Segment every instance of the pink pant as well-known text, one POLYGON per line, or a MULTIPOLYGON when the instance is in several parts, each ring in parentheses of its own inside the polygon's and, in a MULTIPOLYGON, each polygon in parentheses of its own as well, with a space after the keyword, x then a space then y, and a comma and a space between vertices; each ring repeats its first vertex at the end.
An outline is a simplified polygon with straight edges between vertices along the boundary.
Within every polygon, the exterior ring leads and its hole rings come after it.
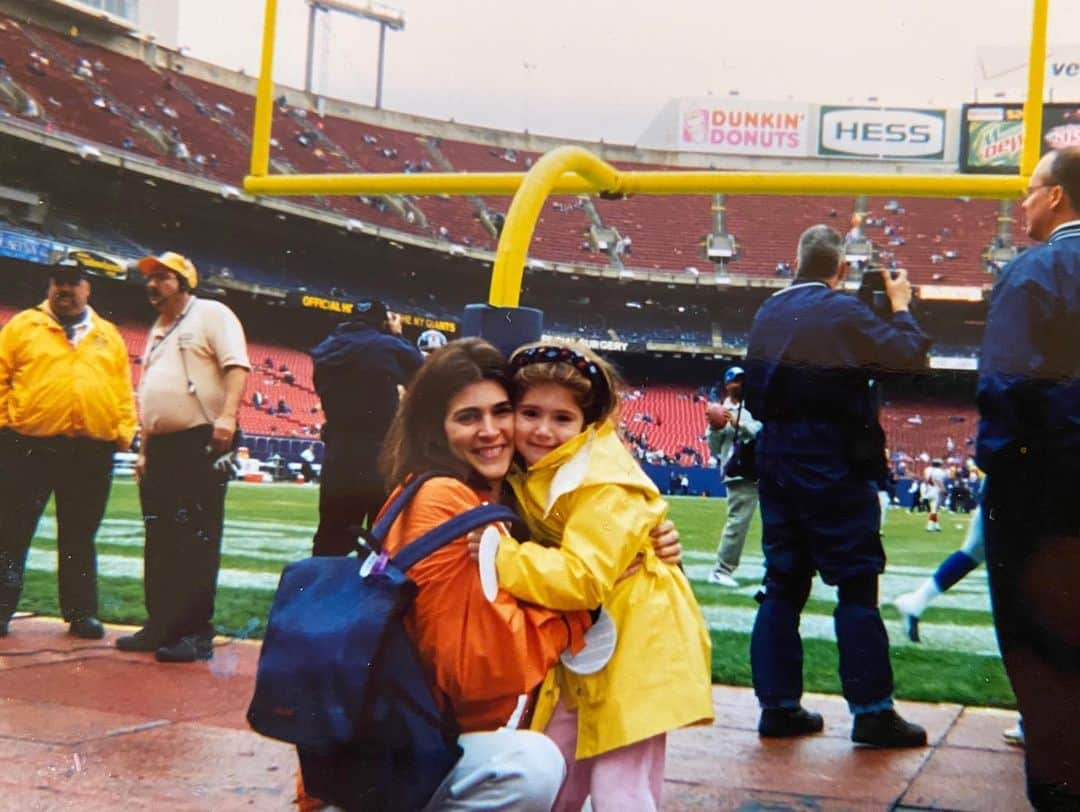
POLYGON ((666 734, 660 735, 583 760, 575 760, 577 737, 577 713, 568 709, 560 700, 545 731, 561 751, 566 761, 567 775, 553 807, 553 812, 579 812, 590 795, 593 812, 617 811, 654 812, 660 808, 665 761, 666 734))

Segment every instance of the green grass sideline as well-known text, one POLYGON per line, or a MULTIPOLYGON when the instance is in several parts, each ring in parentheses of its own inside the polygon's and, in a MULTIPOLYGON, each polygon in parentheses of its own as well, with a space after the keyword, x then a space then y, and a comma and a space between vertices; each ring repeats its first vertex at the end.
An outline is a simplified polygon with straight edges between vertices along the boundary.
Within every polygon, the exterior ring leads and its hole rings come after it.
MULTIPOLYGON (((1012 707, 1016 704, 999 659, 971 654, 894 645, 892 655, 898 697, 915 700, 1012 707)), ((255 486, 231 486, 226 517, 233 521, 266 522, 284 528, 310 528, 317 523, 317 488, 291 485, 255 486)), ((922 529, 926 518, 892 510, 884 539, 891 564, 930 568, 961 543, 967 518, 945 514, 942 524, 946 531, 929 537, 922 529)), ((725 518, 726 502, 716 499, 677 497, 671 499, 671 516, 677 522, 686 550, 712 554, 725 518)), ((256 626, 251 636, 259 637, 273 596, 267 590, 220 587, 215 622, 222 633, 236 633, 256 626)), ((135 578, 101 577, 100 584, 101 617, 105 622, 139 624, 144 617, 141 580, 135 578)), ((727 684, 750 685, 748 634, 730 631, 712 631, 714 681, 727 684)), ((836 646, 831 640, 805 640, 805 685, 807 691, 839 693, 836 646)), ((30 571, 27 575, 20 610, 58 615, 55 574, 30 571)), ((140 519, 137 490, 130 481, 116 481, 106 515, 112 519, 140 519)), ((752 599, 700 583, 693 584, 701 604, 752 608, 752 599)), ((989 626, 988 612, 934 609, 934 622, 968 626, 989 626)), ((277 572, 280 564, 225 551, 224 567, 259 572, 277 572)), ((100 553, 140 556, 140 549, 102 541, 100 553)), ((755 518, 747 544, 747 554, 760 554, 760 525, 755 518)), ((831 614, 830 603, 813 599, 807 606, 807 613, 831 614)), ((41 538, 34 545, 46 550, 50 542, 41 538)), ((885 617, 896 617, 891 607, 883 606, 885 617)))

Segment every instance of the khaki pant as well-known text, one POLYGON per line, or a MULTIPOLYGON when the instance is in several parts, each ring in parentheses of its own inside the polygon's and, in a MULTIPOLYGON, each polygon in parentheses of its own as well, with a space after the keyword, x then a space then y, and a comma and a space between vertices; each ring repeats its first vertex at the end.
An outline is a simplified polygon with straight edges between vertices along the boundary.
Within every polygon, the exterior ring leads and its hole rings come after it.
POLYGON ((727 520, 718 550, 715 571, 731 575, 738 567, 750 524, 758 505, 758 488, 757 481, 735 480, 726 483, 728 512, 727 520))

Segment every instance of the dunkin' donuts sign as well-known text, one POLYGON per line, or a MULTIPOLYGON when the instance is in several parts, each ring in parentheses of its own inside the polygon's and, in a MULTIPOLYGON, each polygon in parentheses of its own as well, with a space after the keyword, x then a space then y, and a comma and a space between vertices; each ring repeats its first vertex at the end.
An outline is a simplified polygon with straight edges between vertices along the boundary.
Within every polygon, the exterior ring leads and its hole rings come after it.
POLYGON ((678 149, 700 152, 757 156, 805 156, 811 154, 809 131, 810 105, 784 102, 761 102, 734 100, 718 100, 707 97, 681 100, 676 141, 678 149))

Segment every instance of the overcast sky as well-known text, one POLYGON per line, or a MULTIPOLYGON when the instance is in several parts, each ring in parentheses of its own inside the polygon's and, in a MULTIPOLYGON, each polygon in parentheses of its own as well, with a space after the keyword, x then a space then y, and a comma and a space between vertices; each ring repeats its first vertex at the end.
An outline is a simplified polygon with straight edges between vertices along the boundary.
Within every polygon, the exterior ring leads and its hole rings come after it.
MULTIPOLYGON (((620 0, 400 0, 392 5, 406 13, 406 30, 389 33, 383 107, 422 115, 513 130, 632 144, 669 98, 737 93, 741 98, 863 104, 873 96, 881 105, 956 105, 974 98, 978 46, 1011 46, 1026 58, 1033 4, 1027 0, 668 0, 655 3, 620 0)), ((263 0, 183 0, 179 37, 192 55, 257 74, 263 0)), ((338 15, 321 14, 317 32, 316 91, 370 104, 374 98, 378 26, 338 15)), ((305 0, 279 0, 277 81, 302 86, 307 23, 305 0)), ((1080 42, 1080 1, 1050 0, 1050 44, 1080 42)), ((1016 53, 1001 53, 998 68, 1015 64, 1016 53)), ((1076 92, 1058 91, 1080 101, 1080 74, 1073 80, 1076 92)), ((1054 50, 1080 61, 1080 48, 1054 50)), ((1022 87, 1026 77, 1018 72, 1011 84, 1022 87)), ((983 89, 980 99, 992 100, 993 90, 983 89)))

